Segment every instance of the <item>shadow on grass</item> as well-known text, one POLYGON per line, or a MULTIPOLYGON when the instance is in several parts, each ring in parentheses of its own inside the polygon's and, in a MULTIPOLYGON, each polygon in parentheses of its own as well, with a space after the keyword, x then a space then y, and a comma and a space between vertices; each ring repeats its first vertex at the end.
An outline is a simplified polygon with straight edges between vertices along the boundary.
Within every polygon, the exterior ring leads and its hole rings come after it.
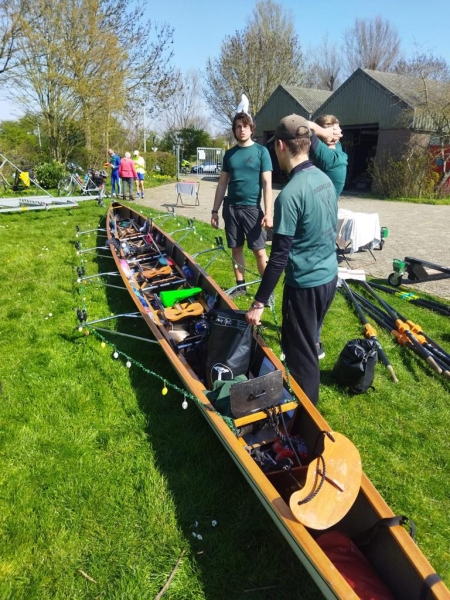
MULTIPOLYGON (((244 598, 263 600, 310 600, 323 597, 269 517, 223 447, 203 418, 194 401, 189 400, 187 410, 182 409, 183 396, 169 387, 168 395, 162 396, 163 382, 147 372, 154 373, 182 389, 183 385, 160 347, 117 336, 112 339, 116 348, 142 364, 146 371, 134 366, 130 370, 130 377, 141 409, 147 418, 146 433, 155 455, 155 461, 167 482, 177 510, 177 521, 190 547, 190 560, 201 577, 205 598, 212 600, 237 600, 244 598), (201 541, 193 533, 201 534, 201 541)), ((135 309, 134 303, 123 291, 105 287, 110 313, 121 313, 135 309)), ((119 319, 116 328, 121 333, 152 337, 143 321, 119 319)), ((111 261, 99 256, 98 263, 100 272, 111 270, 111 261)), ((97 246, 104 245, 104 238, 99 238, 97 246)))

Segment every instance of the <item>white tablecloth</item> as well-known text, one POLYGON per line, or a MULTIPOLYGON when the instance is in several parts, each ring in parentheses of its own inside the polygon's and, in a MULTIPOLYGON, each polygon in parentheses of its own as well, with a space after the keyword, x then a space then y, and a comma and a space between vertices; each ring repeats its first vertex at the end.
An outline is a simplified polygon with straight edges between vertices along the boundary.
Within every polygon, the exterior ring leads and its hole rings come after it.
POLYGON ((194 197, 197 195, 197 186, 198 184, 194 182, 177 182, 175 188, 176 186, 176 192, 179 194, 183 194, 188 195, 194 197))
POLYGON ((337 237, 336 242, 341 249, 349 249, 352 254, 360 248, 369 245, 370 248, 375 248, 381 243, 381 231, 379 217, 378 213, 371 214, 351 211, 346 209, 338 209, 337 237))

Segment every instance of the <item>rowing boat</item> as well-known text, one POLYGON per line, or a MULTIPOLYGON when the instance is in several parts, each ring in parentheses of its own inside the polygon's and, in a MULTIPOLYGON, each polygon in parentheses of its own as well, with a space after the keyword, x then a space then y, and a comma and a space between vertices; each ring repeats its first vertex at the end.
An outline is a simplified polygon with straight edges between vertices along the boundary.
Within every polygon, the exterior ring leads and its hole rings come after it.
POLYGON ((194 359, 208 358, 213 328, 221 333, 238 323, 237 330, 243 335, 244 326, 232 300, 194 259, 154 221, 119 203, 111 203, 107 217, 108 243, 118 270, 139 312, 209 424, 236 464, 293 550, 326 598, 375 598, 407 600, 450 599, 450 593, 403 525, 405 518, 397 518, 363 472, 358 451, 346 437, 332 430, 257 331, 251 331, 251 359, 246 372, 235 375, 227 362, 215 364, 202 371, 194 359), (354 569, 360 577, 362 563, 379 595, 365 595, 360 591, 365 585, 354 581, 329 546, 340 536, 355 550, 354 569))

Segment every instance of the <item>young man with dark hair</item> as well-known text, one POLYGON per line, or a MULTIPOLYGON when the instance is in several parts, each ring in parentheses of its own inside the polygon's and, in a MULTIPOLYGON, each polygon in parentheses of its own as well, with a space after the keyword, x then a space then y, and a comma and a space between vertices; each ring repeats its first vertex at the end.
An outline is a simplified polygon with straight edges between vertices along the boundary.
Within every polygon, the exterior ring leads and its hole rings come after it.
MULTIPOLYGON (((337 198, 341 194, 345 184, 347 172, 348 158, 347 154, 343 150, 340 141, 342 134, 338 119, 333 115, 325 114, 316 118, 314 122, 308 121, 308 124, 312 132, 311 139, 311 147, 309 155, 314 165, 324 172, 331 180, 336 190, 337 198)), ((325 352, 321 340, 321 329, 317 334, 316 346, 319 360, 325 357, 325 352)))
POLYGON ((338 198, 342 192, 346 179, 348 160, 348 156, 343 150, 340 141, 342 134, 338 119, 333 115, 322 115, 316 118, 314 122, 308 121, 308 125, 312 131, 310 157, 315 165, 330 177, 335 188, 338 198), (330 138, 330 130, 333 132, 330 138))
POLYGON ((215 196, 211 219, 211 225, 215 228, 219 228, 219 210, 223 202, 223 216, 228 247, 231 248, 236 281, 238 287, 233 295, 235 297, 246 293, 245 282, 244 240, 255 255, 258 271, 262 276, 268 260, 265 248, 266 234, 263 228, 267 229, 272 226, 272 163, 267 148, 256 143, 252 139, 255 127, 250 115, 244 112, 239 112, 234 117, 232 127, 233 132, 238 144, 227 151, 224 156, 222 170, 215 196), (264 213, 261 208, 261 195, 264 202, 264 213), (228 187, 228 196, 224 196, 228 187))
POLYGON ((338 268, 335 246, 337 219, 337 198, 335 189, 329 177, 313 165, 308 156, 311 133, 308 123, 303 117, 294 114, 286 117, 279 123, 275 131, 275 151, 281 168, 289 172, 289 181, 277 197, 274 208, 274 232, 271 255, 253 304, 247 314, 247 321, 254 325, 260 324, 262 312, 283 271, 285 275, 282 310, 282 334, 281 343, 287 366, 291 374, 314 404, 318 403, 320 375, 316 344, 316 337, 335 294, 338 268))

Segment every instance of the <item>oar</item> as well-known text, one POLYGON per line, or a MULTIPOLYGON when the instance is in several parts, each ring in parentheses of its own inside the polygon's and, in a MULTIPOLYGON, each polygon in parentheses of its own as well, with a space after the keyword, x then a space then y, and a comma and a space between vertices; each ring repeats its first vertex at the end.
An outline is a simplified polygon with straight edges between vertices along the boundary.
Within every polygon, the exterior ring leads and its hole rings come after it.
POLYGON ((422 346, 410 329, 409 324, 398 318, 393 308, 386 302, 376 294, 376 293, 366 281, 358 281, 358 284, 362 285, 385 309, 394 322, 396 327, 399 332, 405 334, 422 355, 424 359, 437 373, 441 374, 442 370, 438 365, 430 352, 422 346))
MULTIPOLYGON (((399 344, 407 347, 413 350, 419 357, 424 358, 423 352, 413 344, 405 334, 398 331, 393 320, 364 298, 355 292, 353 292, 355 298, 365 304, 366 310, 371 318, 382 327, 393 334, 399 344)), ((450 379, 450 373, 449 369, 450 365, 445 356, 440 355, 434 347, 426 343, 424 336, 418 334, 416 338, 420 343, 424 345, 427 350, 433 354, 433 357, 438 369, 434 368, 434 370, 450 379)))
POLYGON ((422 298, 410 292, 397 291, 377 283, 371 282, 371 286, 377 289, 385 292, 399 297, 404 300, 416 305, 427 308, 445 316, 450 316, 450 307, 438 302, 422 298))
MULTIPOLYGON (((450 365, 450 354, 436 342, 425 333, 420 325, 416 324, 405 316, 397 309, 392 308, 399 318, 407 324, 420 343, 429 351, 443 362, 450 365)), ((383 288, 383 286, 379 286, 377 287, 383 288)))
POLYGON ((159 263, 162 265, 167 265, 169 264, 167 260, 163 255, 159 247, 155 241, 154 242, 153 236, 149 231, 145 236, 144 238, 146 242, 150 242, 153 246, 159 255, 159 263))
POLYGON ((349 298, 353 304, 364 327, 366 337, 373 340, 377 348, 377 351, 383 363, 388 370, 394 383, 398 383, 398 379, 396 376, 392 366, 383 349, 377 337, 377 332, 367 320, 360 306, 354 297, 352 291, 345 280, 343 278, 341 281, 346 291, 349 298))

